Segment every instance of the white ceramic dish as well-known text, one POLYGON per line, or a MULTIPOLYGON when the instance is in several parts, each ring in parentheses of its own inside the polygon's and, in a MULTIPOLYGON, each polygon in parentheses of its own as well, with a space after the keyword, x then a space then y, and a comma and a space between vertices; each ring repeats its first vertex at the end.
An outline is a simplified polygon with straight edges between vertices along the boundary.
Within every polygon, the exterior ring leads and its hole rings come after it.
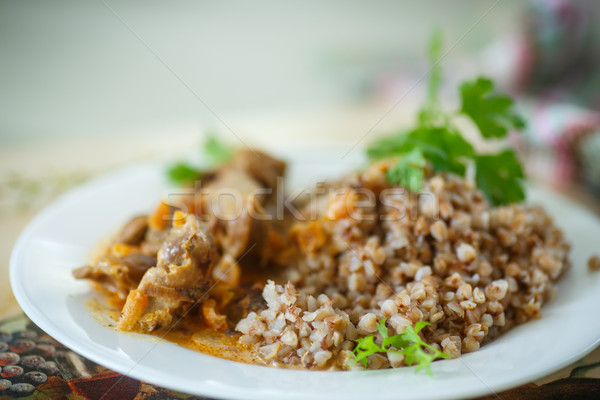
MULTIPOLYGON (((23 232, 13 251, 10 269, 12 287, 19 303, 28 316, 45 331, 78 353, 104 366, 144 381, 192 394, 231 399, 368 399, 420 399, 461 398, 496 392, 534 380, 565 366, 593 350, 600 343, 600 321, 597 317, 597 308, 600 303, 600 273, 589 273, 585 261, 596 251, 600 234, 600 222, 595 216, 563 198, 542 189, 530 189, 530 201, 542 203, 565 231, 568 239, 573 245, 572 257, 573 267, 560 283, 557 299, 543 308, 543 318, 520 326, 480 350, 457 359, 435 362, 432 366, 433 378, 423 373, 415 374, 414 368, 360 372, 325 372, 282 370, 237 363, 200 354, 149 336, 120 333, 100 323, 84 303, 92 295, 87 283, 72 279, 71 270, 83 264, 94 245, 133 215, 150 211, 168 191, 163 176, 164 165, 154 163, 125 169, 94 180, 65 195, 38 215, 23 232)), ((304 182, 334 176, 357 165, 357 159, 340 161, 338 155, 297 152, 288 156, 292 163, 290 179, 304 182)))

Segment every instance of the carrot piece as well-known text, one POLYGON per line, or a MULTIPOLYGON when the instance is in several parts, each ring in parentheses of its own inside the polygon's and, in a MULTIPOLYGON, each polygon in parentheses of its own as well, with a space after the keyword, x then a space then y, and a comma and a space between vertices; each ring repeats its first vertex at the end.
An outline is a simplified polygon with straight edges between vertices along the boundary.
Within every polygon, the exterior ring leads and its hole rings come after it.
POLYGON ((156 230, 164 230, 167 226, 170 218, 169 216, 170 212, 170 208, 165 202, 161 202, 153 213, 149 216, 149 226, 156 230))
POLYGON ((125 257, 133 252, 139 248, 138 246, 133 246, 121 243, 117 243, 112 246, 110 250, 110 253, 115 256, 120 257, 125 257))
POLYGON ((141 318, 149 304, 149 298, 139 290, 136 289, 129 292, 126 302, 121 312, 121 314, 117 329, 124 331, 132 331, 139 319, 141 318))
POLYGON ((186 214, 179 210, 177 210, 173 215, 173 226, 180 226, 185 224, 186 220, 186 214))

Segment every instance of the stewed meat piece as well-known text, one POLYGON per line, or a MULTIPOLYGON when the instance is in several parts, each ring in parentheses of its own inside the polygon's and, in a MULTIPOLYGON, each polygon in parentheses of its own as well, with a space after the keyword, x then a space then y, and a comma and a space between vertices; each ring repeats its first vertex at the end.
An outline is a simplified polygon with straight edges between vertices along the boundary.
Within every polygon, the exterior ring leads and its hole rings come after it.
POLYGON ((237 259, 247 253, 256 256, 261 264, 266 264, 272 256, 270 245, 279 238, 273 223, 276 216, 269 215, 268 211, 273 205, 278 188, 279 178, 283 176, 285 171, 285 163, 260 152, 249 150, 239 150, 232 162, 216 170, 209 180, 202 185, 200 194, 197 198, 196 205, 197 212, 208 218, 218 244, 222 252, 228 254, 237 259))
POLYGON ((167 238, 159 250, 157 257, 157 265, 146 271, 137 289, 130 291, 117 328, 128 331, 132 330, 146 332, 171 325, 178 316, 184 315, 191 305, 203 299, 210 286, 210 277, 213 264, 217 258, 213 236, 210 232, 208 225, 194 215, 179 213, 174 214, 174 224, 167 238))
POLYGON ((120 243, 131 245, 139 245, 143 241, 145 236, 148 229, 148 217, 145 215, 141 215, 133 218, 124 226, 118 236, 116 241, 120 243))
POLYGON ((91 266, 86 266, 75 269, 72 273, 76 279, 88 279, 94 281, 102 290, 115 297, 115 300, 125 300, 129 292, 137 287, 145 272, 150 268, 156 265, 156 257, 150 256, 136 252, 121 257, 111 254, 101 257, 95 265, 91 266))

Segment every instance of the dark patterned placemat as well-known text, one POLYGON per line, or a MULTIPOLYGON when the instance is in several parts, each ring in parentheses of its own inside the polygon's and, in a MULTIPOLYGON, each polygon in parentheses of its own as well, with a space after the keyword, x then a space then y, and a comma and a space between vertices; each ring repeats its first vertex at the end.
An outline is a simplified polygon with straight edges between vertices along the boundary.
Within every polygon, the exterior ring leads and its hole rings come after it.
MULTIPOLYGON (((206 398, 189 395, 146 383, 123 375, 98 365, 70 350, 42 331, 24 315, 0 321, 0 400, 17 399, 115 400, 139 400, 188 399, 211 400, 206 398)), ((585 358, 539 382, 525 385, 503 392, 487 396, 481 399, 523 400, 528 399, 600 399, 600 348, 585 358)))
POLYGON ((70 350, 41 330, 24 315, 0 321, 0 400, 16 398, 25 399, 111 400, 150 399, 154 400, 165 399, 206 399, 181 393, 145 383, 125 376, 98 365, 70 350))

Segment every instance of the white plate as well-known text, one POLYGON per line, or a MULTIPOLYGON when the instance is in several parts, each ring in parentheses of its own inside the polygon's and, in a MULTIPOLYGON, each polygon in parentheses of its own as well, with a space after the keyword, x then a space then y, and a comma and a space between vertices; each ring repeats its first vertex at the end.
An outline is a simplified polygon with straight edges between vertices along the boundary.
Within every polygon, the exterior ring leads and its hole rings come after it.
MULTIPOLYGON (((585 262, 597 247, 600 236, 600 223, 595 216, 576 205, 550 192, 539 189, 530 189, 530 201, 542 203, 565 231, 568 239, 573 245, 572 257, 573 269, 560 281, 557 299, 543 308, 543 318, 518 327, 480 350, 457 359, 435 362, 432 366, 433 378, 423 373, 416 374, 413 367, 393 370, 357 372, 326 372, 281 370, 237 363, 200 354, 149 336, 120 333, 99 323, 84 304, 92 292, 86 282, 73 280, 71 270, 83 264, 94 245, 136 213, 149 212, 168 191, 163 176, 164 166, 157 163, 129 168, 94 180, 68 193, 38 215, 23 232, 13 251, 10 268, 12 288, 19 303, 28 316, 45 331, 78 353, 104 366, 144 381, 192 394, 235 399, 368 399, 422 399, 466 397, 495 392, 532 381, 571 363, 594 349, 600 341, 600 321, 597 317, 597 308, 600 303, 600 273, 589 273, 585 262)), ((342 170, 355 166, 357 161, 346 158, 340 164, 338 155, 297 152, 287 158, 295 160, 290 173, 297 183, 335 176, 342 170)))

